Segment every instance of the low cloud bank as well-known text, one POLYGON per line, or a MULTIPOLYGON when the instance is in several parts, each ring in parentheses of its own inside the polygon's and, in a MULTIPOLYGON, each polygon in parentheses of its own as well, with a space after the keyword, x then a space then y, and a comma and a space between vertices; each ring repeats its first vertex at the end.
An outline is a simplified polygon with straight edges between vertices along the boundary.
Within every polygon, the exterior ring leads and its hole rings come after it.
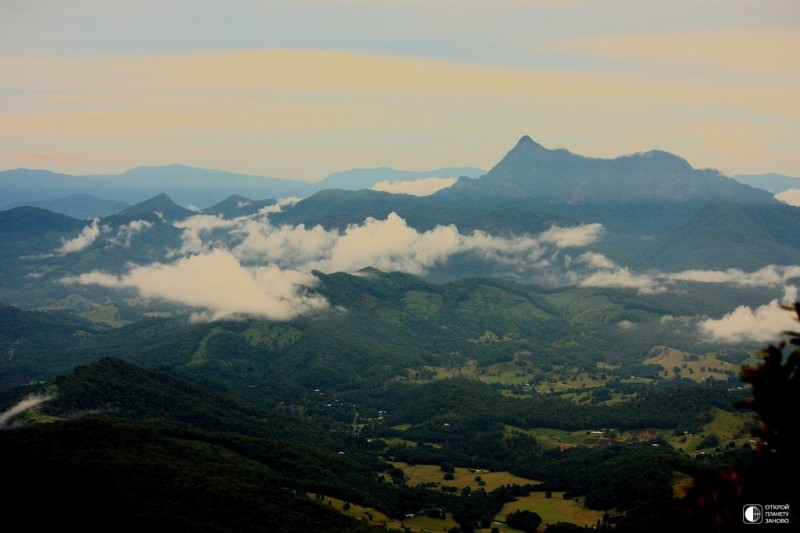
POLYGON ((327 230, 320 226, 273 226, 263 212, 258 215, 228 220, 208 215, 195 215, 175 225, 183 230, 181 248, 170 253, 171 262, 134 266, 125 275, 115 276, 96 271, 64 279, 68 283, 135 289, 143 297, 164 299, 207 310, 194 317, 211 320, 240 315, 255 315, 277 320, 284 320, 326 309, 329 303, 322 297, 311 292, 317 281, 312 271, 353 273, 366 267, 420 274, 460 253, 472 253, 509 264, 530 265, 562 249, 587 246, 595 242, 601 233, 602 225, 594 224, 565 228, 555 226, 539 235, 510 238, 495 237, 480 231, 463 236, 454 225, 438 226, 423 233, 409 226, 403 218, 392 212, 386 219, 367 218, 363 223, 342 230, 327 230))
POLYGON ((777 287, 784 286, 791 280, 800 278, 800 266, 785 266, 769 265, 753 272, 747 272, 740 269, 714 270, 693 269, 675 273, 652 272, 648 273, 635 273, 628 268, 620 266, 602 254, 591 252, 586 252, 567 265, 576 264, 582 265, 593 272, 587 273, 572 272, 572 280, 581 287, 620 288, 636 289, 640 294, 656 294, 666 292, 678 282, 715 283, 722 283, 750 287, 777 287))
POLYGON ((307 293, 307 288, 313 287, 317 280, 312 274, 293 270, 284 270, 272 265, 244 268, 233 254, 225 250, 214 250, 206 253, 183 258, 173 263, 134 267, 125 275, 115 276, 95 271, 72 278, 66 281, 81 284, 94 284, 112 288, 135 288, 143 297, 164 299, 207 310, 207 313, 195 315, 196 319, 213 320, 240 315, 255 315, 277 320, 285 320, 293 317, 327 308, 328 304, 324 297, 307 293))
MULTIPOLYGON (((601 239, 603 228, 599 223, 567 227, 553 226, 540 234, 501 238, 479 230, 462 235, 455 225, 442 225, 426 231, 418 231, 394 212, 384 219, 368 218, 343 230, 270 224, 269 215, 298 200, 292 199, 263 208, 258 214, 229 219, 199 213, 175 224, 182 232, 182 245, 166 254, 167 261, 146 265, 132 265, 126 274, 118 276, 96 271, 64 279, 68 283, 135 290, 143 297, 168 300, 203 310, 193 315, 196 320, 213 320, 248 315, 282 321, 329 308, 327 300, 312 291, 318 282, 312 271, 353 273, 367 267, 420 275, 461 254, 471 254, 515 271, 563 281, 582 287, 632 289, 645 296, 673 290, 683 283, 720 283, 764 288, 787 286, 800 276, 800 266, 767 266, 751 273, 738 269, 716 270, 693 269, 675 273, 650 272, 638 273, 597 252, 584 250, 601 239)), ((769 329, 766 325, 776 318, 777 302, 756 309, 740 308, 720 319, 702 318, 700 329, 705 337, 720 340, 765 340, 787 326, 784 320, 769 329)), ((135 221, 119 229, 112 241, 127 246, 132 236, 153 226, 151 222, 135 221)), ((76 238, 64 243, 63 249, 77 250, 96 239, 100 232, 96 221, 76 238)))
POLYGON ((656 279, 650 276, 637 274, 625 267, 616 267, 612 269, 605 269, 587 276, 580 281, 579 285, 583 287, 612 288, 633 289, 637 290, 639 294, 648 295, 666 292, 667 288, 656 279))

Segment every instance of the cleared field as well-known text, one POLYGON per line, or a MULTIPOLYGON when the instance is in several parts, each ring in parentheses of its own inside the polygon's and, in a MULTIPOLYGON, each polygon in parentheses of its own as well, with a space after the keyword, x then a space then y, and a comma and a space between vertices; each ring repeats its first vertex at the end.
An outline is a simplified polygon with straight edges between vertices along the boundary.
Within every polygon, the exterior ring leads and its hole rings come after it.
POLYGON ((316 502, 320 505, 328 506, 338 511, 375 525, 385 525, 393 529, 400 529, 400 523, 391 519, 376 509, 361 506, 350 502, 347 510, 344 509, 346 502, 340 499, 322 495, 321 499, 312 493, 308 493, 308 497, 316 502))
POLYGON ((458 523, 453 519, 451 514, 448 512, 445 519, 431 517, 423 515, 412 518, 407 518, 402 521, 402 527, 415 532, 423 533, 428 532, 445 532, 454 527, 458 527, 458 523))
POLYGON ((719 439, 719 446, 728 446, 732 440, 735 447, 740 447, 749 443, 752 438, 744 427, 755 418, 752 413, 731 413, 714 407, 712 421, 703 426, 703 431, 699 434, 688 434, 681 436, 665 435, 669 444, 676 448, 691 454, 703 452, 714 452, 714 449, 701 449, 700 444, 707 435, 716 435, 719 439))
POLYGON ((418 442, 399 438, 398 436, 393 438, 389 438, 381 439, 389 446, 398 446, 417 447, 417 443, 418 442))
POLYGON ((519 431, 524 432, 536 438, 537 442, 546 447, 563 449, 581 445, 586 446, 618 444, 623 444, 635 437, 640 440, 645 433, 648 441, 651 437, 647 430, 642 430, 631 432, 601 431, 600 429, 587 429, 572 431, 567 431, 551 428, 535 428, 527 430, 507 426, 508 431, 519 431))
MULTIPOLYGON (((563 492, 553 492, 551 498, 546 498, 545 493, 535 492, 527 497, 520 498, 515 502, 507 503, 496 518, 498 520, 504 520, 506 515, 518 510, 527 510, 535 512, 541 516, 543 525, 559 522, 567 522, 582 526, 595 526, 598 520, 602 520, 603 511, 597 511, 586 508, 583 504, 583 500, 563 499, 563 492)), ((506 531, 514 531, 509 529, 506 531)))
POLYGON ((403 471, 408 479, 407 484, 411 486, 426 483, 434 483, 444 486, 451 486, 460 489, 469 486, 472 490, 483 487, 488 493, 503 485, 515 484, 520 485, 541 483, 538 481, 516 476, 505 471, 497 472, 490 472, 481 470, 472 471, 466 468, 456 467, 453 476, 454 480, 444 480, 444 473, 439 465, 415 465, 411 466, 403 462, 393 462, 392 464, 403 471), (476 479, 479 475, 482 485, 476 479))
POLYGON ((449 367, 434 367, 426 366, 424 370, 432 371, 435 375, 434 379, 438 380, 464 376, 465 377, 476 378, 478 374, 478 368, 477 363, 473 358, 464 362, 453 361, 449 367))
POLYGON ((691 356, 687 353, 664 346, 656 346, 651 350, 650 357, 642 363, 647 364, 657 364, 663 368, 664 377, 675 378, 681 377, 699 381, 709 378, 723 380, 738 373, 739 366, 717 359, 713 354, 705 354, 697 356, 691 356), (679 371, 675 372, 676 367, 679 371))

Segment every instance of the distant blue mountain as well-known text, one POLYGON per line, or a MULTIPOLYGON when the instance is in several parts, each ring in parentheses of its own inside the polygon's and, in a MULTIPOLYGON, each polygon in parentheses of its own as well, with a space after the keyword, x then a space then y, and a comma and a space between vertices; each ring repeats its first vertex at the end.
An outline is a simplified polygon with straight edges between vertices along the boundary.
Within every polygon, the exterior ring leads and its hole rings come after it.
POLYGON ((750 186, 760 188, 776 194, 792 189, 800 189, 800 178, 787 176, 773 173, 753 175, 737 175, 733 178, 739 182, 750 186))
POLYGON ((305 197, 324 189, 355 190, 369 188, 381 181, 406 181, 429 177, 478 177, 484 172, 475 168, 445 168, 428 171, 401 171, 388 168, 360 169, 335 173, 318 182, 313 182, 242 174, 177 165, 137 167, 118 175, 86 175, 80 176, 56 173, 44 170, 21 169, 0 171, 0 188, 3 192, 1 210, 23 205, 32 205, 57 200, 73 195, 89 195, 132 205, 165 192, 176 203, 184 206, 209 207, 232 195, 239 195, 256 200, 277 199, 291 197, 305 197))
POLYGON ((139 201, 164 192, 177 203, 185 206, 208 207, 233 194, 259 199, 310 195, 316 190, 313 183, 296 180, 240 174, 223 171, 190 167, 181 165, 153 167, 145 166, 132 169, 118 176, 86 176, 130 191, 140 197, 139 201))
POLYGON ((72 194, 61 198, 24 203, 24 205, 37 207, 79 219, 87 219, 108 216, 119 212, 129 207, 129 203, 112 200, 105 200, 89 194, 72 194))
POLYGON ((741 202, 775 202, 773 198, 763 191, 743 184, 710 169, 696 170, 685 160, 670 153, 656 150, 608 159, 584 157, 563 149, 549 150, 525 135, 506 156, 484 176, 476 180, 462 179, 451 187, 438 192, 437 196, 453 201, 471 201, 488 205, 509 204, 562 204, 577 205, 597 202, 664 201, 676 202, 718 200, 741 202))

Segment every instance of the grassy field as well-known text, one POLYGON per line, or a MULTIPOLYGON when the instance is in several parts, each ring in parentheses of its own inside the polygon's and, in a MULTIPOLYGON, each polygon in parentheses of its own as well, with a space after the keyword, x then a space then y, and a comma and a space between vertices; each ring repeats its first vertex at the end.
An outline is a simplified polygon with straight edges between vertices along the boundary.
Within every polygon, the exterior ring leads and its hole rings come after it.
MULTIPOLYGON (((553 492, 551 498, 546 498, 544 492, 533 492, 531 495, 506 504, 494 520, 504 521, 506 515, 517 510, 530 510, 539 514, 543 520, 543 525, 559 522, 568 522, 580 525, 595 525, 597 520, 602 518, 603 513, 585 508, 581 499, 563 500, 563 492, 553 492)), ((519 477, 506 472, 472 472, 465 468, 455 468, 454 480, 448 481, 443 480, 443 473, 438 465, 418 465, 410 466, 406 463, 394 462, 394 466, 403 470, 409 478, 408 485, 414 485, 431 482, 445 484, 459 488, 469 486, 473 489, 480 487, 474 478, 479 475, 485 482, 484 488, 487 492, 506 484, 518 484, 539 483, 536 481, 519 477)), ((376 525, 384 525, 391 530, 403 530, 419 533, 445 532, 458 525, 449 513, 442 519, 421 515, 399 521, 390 519, 385 515, 374 509, 350 503, 347 511, 343 500, 327 496, 317 497, 313 494, 308 494, 309 498, 314 499, 321 505, 327 505, 341 512, 376 525)), ((501 524, 492 524, 504 533, 514 533, 518 531, 501 524)))
POLYGON ((400 529, 400 521, 394 521, 384 514, 374 509, 350 503, 347 510, 344 509, 346 501, 339 499, 323 495, 320 499, 314 493, 308 493, 308 497, 322 505, 326 505, 343 513, 375 525, 385 525, 393 529, 400 529))
POLYGON ((586 436, 586 430, 575 431, 571 432, 563 430, 550 428, 535 428, 527 430, 510 426, 507 426, 507 431, 512 431, 524 432, 534 437, 541 445, 551 448, 559 448, 563 449, 578 445, 586 436))
POLYGON ((642 363, 647 364, 657 364, 663 368, 663 375, 672 379, 682 377, 698 381, 709 379, 727 380, 729 376, 738 374, 739 366, 717 359, 713 354, 705 354, 694 357, 690 357, 687 353, 672 348, 661 346, 652 348, 650 357, 642 363), (673 372, 676 367, 680 369, 679 373, 673 372))
MULTIPOLYGON (((503 522, 506 515, 517 510, 530 510, 539 514, 543 520, 543 524, 552 524, 558 522, 568 522, 580 525, 595 525, 598 519, 602 519, 603 512, 587 509, 583 504, 582 499, 563 499, 563 492, 553 492, 551 498, 546 498, 545 492, 534 492, 529 496, 520 498, 514 502, 507 503, 495 519, 503 522)), ((540 482, 513 475, 508 472, 471 471, 465 468, 455 468, 454 480, 444 481, 444 474, 438 465, 410 465, 400 462, 393 462, 394 466, 403 470, 408 478, 408 484, 412 486, 424 483, 434 483, 451 486, 461 489, 467 486, 474 490, 480 486, 476 480, 477 475, 484 483, 483 487, 488 493, 503 485, 514 484, 535 484, 540 482)), ((403 520, 403 526, 415 531, 426 532, 446 531, 457 525, 450 516, 445 520, 423 516, 403 520)), ((500 531, 509 533, 517 531, 502 524, 494 524, 500 531)))
POLYGON ((749 443, 752 438, 747 431, 743 429, 754 417, 751 413, 731 413, 714 407, 712 421, 704 425, 702 433, 679 436, 668 434, 664 435, 671 446, 691 454, 696 454, 701 452, 714 453, 716 449, 702 449, 698 447, 705 437, 712 434, 719 438, 720 446, 728 446, 732 440, 735 447, 740 447, 749 443))
POLYGON ((467 486, 474 490, 481 486, 489 493, 502 485, 516 484, 521 485, 540 483, 538 481, 516 476, 505 471, 498 472, 478 471, 472 471, 466 468, 456 467, 453 480, 444 480, 444 474, 439 465, 415 465, 411 466, 403 462, 393 462, 392 464, 403 471, 408 479, 407 484, 412 486, 424 483, 435 483, 445 486, 450 486, 461 489, 467 486), (476 480, 476 476, 480 476, 483 486, 476 480))
POLYGON ((402 527, 408 530, 421 533, 434 532, 445 532, 454 527, 458 527, 458 523, 453 519, 451 514, 447 513, 445 519, 431 517, 423 515, 412 518, 407 518, 402 521, 402 527))
MULTIPOLYGON (((582 499, 563 499, 563 492, 553 492, 551 498, 547 498, 544 492, 534 492, 529 496, 520 498, 516 501, 505 504, 497 519, 504 520, 506 515, 518 510, 527 510, 535 512, 542 518, 542 525, 551 524, 558 522, 567 522, 583 526, 595 526, 598 520, 602 520, 603 512, 589 509, 584 506, 582 499)), ((499 528, 503 531, 515 531, 509 528, 499 528)))
POLYGON ((629 431, 631 432, 602 431, 597 428, 568 431, 550 428, 534 428, 528 430, 507 426, 507 431, 513 431, 524 432, 536 438, 537 442, 546 447, 563 449, 581 445, 590 446, 597 444, 606 445, 612 441, 619 443, 634 440, 649 440, 661 433, 648 430, 629 431))

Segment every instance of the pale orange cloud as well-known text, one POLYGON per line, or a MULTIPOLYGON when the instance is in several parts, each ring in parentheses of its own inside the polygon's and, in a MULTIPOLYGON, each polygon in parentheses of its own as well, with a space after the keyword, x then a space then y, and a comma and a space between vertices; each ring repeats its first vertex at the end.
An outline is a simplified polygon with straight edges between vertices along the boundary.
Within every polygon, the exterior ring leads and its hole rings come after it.
MULTIPOLYGON (((800 80, 788 77, 779 83, 755 76, 740 84, 708 76, 660 76, 634 71, 600 72, 487 66, 344 51, 287 49, 122 57, 0 58, 0 90, 14 95, 12 103, 0 103, 0 142, 9 153, 50 153, 77 158, 73 166, 64 161, 63 171, 104 171, 79 162, 94 154, 95 161, 117 161, 116 171, 143 164, 184 163, 244 172, 314 179, 336 170, 364 166, 432 168, 449 165, 492 166, 521 134, 528 133, 548 147, 562 146, 587 155, 610 157, 636 149, 661 148, 679 153, 696 165, 755 171, 800 169, 800 152, 788 148, 786 139, 800 138, 800 80), (725 135, 732 127, 746 129, 749 136, 725 142, 725 135), (741 150, 741 142, 756 150, 741 150)), ((667 38, 628 37, 573 43, 576 54, 590 44, 609 56, 702 66, 686 44, 670 50, 667 38), (625 52, 639 43, 639 51, 625 52)), ((743 69, 772 75, 794 65, 797 60, 782 56, 768 67, 750 65, 757 60, 745 58, 743 69)), ((790 35, 764 46, 769 51, 794 42, 790 35)), ((720 69, 734 68, 722 57, 720 69)), ((692 46, 706 42, 697 37, 692 46)))
POLYGON ((745 29, 710 30, 673 32, 658 34, 631 34, 599 35, 576 38, 558 44, 577 54, 635 62, 637 68, 647 68, 682 67, 682 77, 687 75, 686 67, 700 68, 694 74, 726 75, 757 82, 759 77, 797 82, 800 71, 800 56, 796 53, 800 48, 800 33, 791 30, 749 28, 745 29))

